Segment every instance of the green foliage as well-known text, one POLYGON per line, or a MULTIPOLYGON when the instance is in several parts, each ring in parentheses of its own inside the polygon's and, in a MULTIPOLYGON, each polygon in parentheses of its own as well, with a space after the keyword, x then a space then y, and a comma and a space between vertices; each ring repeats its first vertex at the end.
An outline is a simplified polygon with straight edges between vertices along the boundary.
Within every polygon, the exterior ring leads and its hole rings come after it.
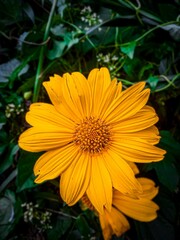
POLYGON ((55 73, 61 75, 66 72, 80 71, 86 75, 92 68, 105 66, 109 68, 111 75, 123 83, 124 88, 140 81, 145 81, 152 92, 149 103, 155 108, 160 119, 158 125, 161 137, 159 146, 167 151, 165 159, 159 162, 141 165, 141 174, 153 179, 159 187, 159 193, 155 200, 160 207, 159 216, 155 221, 148 223, 143 223, 131 220, 131 230, 118 239, 141 240, 176 240, 180 234, 179 230, 180 206, 179 186, 180 166, 180 131, 179 126, 180 74, 178 62, 180 58, 180 33, 179 16, 180 2, 173 0, 163 0, 159 1, 147 0, 136 1, 128 0, 102 0, 98 1, 90 0, 53 0, 34 1, 20 0, 0 0, 0 123, 0 239, 82 239, 103 239, 98 219, 92 212, 87 210, 83 212, 78 204, 70 208, 64 205, 59 194, 59 178, 36 186, 34 182, 33 165, 41 154, 25 152, 18 148, 18 137, 28 126, 25 120, 25 114, 33 101, 48 101, 47 97, 41 83, 55 73), (34 213, 27 215, 27 206, 32 208, 34 213))

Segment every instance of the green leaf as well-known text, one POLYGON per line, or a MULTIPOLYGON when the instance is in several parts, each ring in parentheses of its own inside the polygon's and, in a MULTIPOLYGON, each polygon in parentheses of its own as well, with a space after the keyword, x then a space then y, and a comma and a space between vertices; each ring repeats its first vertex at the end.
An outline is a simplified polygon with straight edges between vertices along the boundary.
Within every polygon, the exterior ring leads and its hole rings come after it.
POLYGON ((134 41, 130 42, 126 45, 124 46, 122 46, 120 47, 121 51, 125 54, 131 59, 133 59, 134 55, 134 53, 136 46, 136 42, 134 41))
POLYGON ((67 232, 70 227, 72 222, 71 218, 67 218, 59 216, 57 216, 56 220, 57 221, 53 223, 53 229, 47 231, 47 234, 48 238, 46 238, 50 240, 52 239, 54 240, 65 239, 61 237, 67 232))
POLYGON ((6 190, 4 196, 0 198, 0 236, 2 240, 5 239, 8 235, 15 227, 19 221, 23 213, 22 214, 21 200, 16 197, 15 193, 9 190, 6 190))
POLYGON ((175 223, 176 219, 176 207, 174 199, 175 198, 175 194, 173 194, 165 187, 164 187, 161 185, 160 189, 159 187, 159 192, 155 199, 156 203, 160 206, 160 209, 159 214, 163 216, 162 217, 168 220, 169 222, 174 223, 175 223))
POLYGON ((14 209, 12 201, 8 198, 7 197, 4 197, 0 198, 0 233, 1 239, 3 239, 8 235, 11 228, 11 224, 13 223, 14 213, 14 209))
POLYGON ((166 150, 176 157, 176 158, 180 158, 180 143, 175 140, 169 131, 160 131, 160 134, 162 138, 161 137, 160 146, 161 146, 166 150))
POLYGON ((145 164, 143 168, 146 172, 152 169, 155 169, 157 175, 160 182, 165 186, 171 191, 175 191, 177 189, 179 181, 179 175, 176 164, 176 159, 179 160, 180 154, 180 144, 171 136, 170 132, 166 131, 161 131, 160 133, 162 137, 159 144, 159 147, 166 150, 167 152, 165 155, 164 159, 162 161, 146 164, 145 164))
POLYGON ((66 46, 66 42, 63 41, 59 41, 55 40, 53 42, 53 48, 47 52, 47 57, 51 60, 52 60, 61 56, 62 56, 63 53, 66 46))
POLYGON ((5 124, 7 119, 6 118, 4 114, 2 113, 1 112, 0 119, 0 128, 1 130, 4 124, 5 124))
POLYGON ((152 91, 154 91, 156 88, 159 81, 159 77, 155 76, 151 76, 147 79, 147 83, 148 82, 150 86, 152 91))
POLYGON ((23 9, 26 14, 32 22, 34 25, 35 19, 34 12, 31 6, 26 2, 24 2, 23 5, 23 9))
POLYGON ((34 182, 35 176, 34 178, 33 171, 33 167, 36 161, 40 156, 43 153, 32 153, 24 151, 21 151, 20 157, 18 161, 18 170, 17 183, 16 181, 17 187, 17 191, 19 192, 25 189, 35 187, 36 185, 34 182))
POLYGON ((175 237, 174 226, 161 216, 158 217, 158 218, 153 221, 145 223, 143 222, 134 221, 135 223, 136 230, 138 235, 137 239, 140 240, 159 240, 163 239, 170 240, 175 240, 175 237))
POLYGON ((4 172, 6 170, 11 166, 13 162, 14 156, 17 152, 19 149, 18 145, 13 143, 7 144, 9 143, 4 143, 1 147, 3 148, 1 149, 0 147, 0 151, 3 151, 1 156, 0 165, 0 174, 4 172))
POLYGON ((80 215, 77 217, 76 224, 82 236, 86 237, 87 239, 89 235, 92 231, 92 230, 89 226, 85 218, 81 215, 80 215))
POLYGON ((165 157, 162 161, 155 163, 154 164, 154 168, 157 174, 159 181, 164 185, 171 191, 175 191, 177 188, 179 180, 179 175, 176 167, 173 162, 174 162, 174 158, 171 154, 167 153, 165 157))

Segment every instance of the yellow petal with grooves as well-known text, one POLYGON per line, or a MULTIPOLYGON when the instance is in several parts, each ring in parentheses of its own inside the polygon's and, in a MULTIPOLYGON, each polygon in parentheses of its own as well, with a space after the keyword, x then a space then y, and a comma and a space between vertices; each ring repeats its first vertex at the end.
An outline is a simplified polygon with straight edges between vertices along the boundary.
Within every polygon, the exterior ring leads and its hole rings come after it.
POLYGON ((76 85, 77 90, 81 103, 84 115, 88 117, 92 116, 91 115, 92 103, 92 95, 91 90, 89 84, 89 82, 87 80, 81 73, 77 72, 73 72, 72 74, 72 78, 74 82, 75 87, 76 85))
POLYGON ((142 190, 141 186, 135 177, 135 175, 132 169, 126 161, 124 161, 121 157, 111 150, 108 150, 104 155, 103 153, 104 163, 110 174, 112 180, 113 186, 113 187, 117 189, 124 194, 130 193, 128 194, 134 194, 134 192, 138 192, 138 193, 142 192, 142 190))
POLYGON ((140 172, 137 166, 134 162, 127 162, 129 166, 130 166, 133 171, 135 175, 140 173, 140 172))
MULTIPOLYGON (((129 139, 130 137, 132 140, 134 136, 134 138, 138 138, 142 139, 148 143, 152 144, 150 145, 154 145, 158 143, 159 143, 160 137, 158 134, 159 134, 158 129, 154 126, 148 128, 147 129, 135 132, 119 133, 113 129, 112 133, 113 132, 114 132, 114 136, 117 136, 118 139, 129 139)), ((113 138, 116 139, 116 137, 113 138)))
POLYGON ((103 118, 105 120, 109 123, 112 124, 116 123, 133 116, 134 115, 142 108, 144 107, 144 106, 147 102, 149 97, 150 91, 149 89, 145 89, 140 93, 132 97, 133 96, 130 96, 126 99, 122 101, 121 98, 118 98, 114 100, 107 110, 103 118))
POLYGON ((118 98, 120 95, 122 91, 122 82, 118 82, 116 92, 114 96, 114 98, 118 98))
POLYGON ((74 205, 85 193, 87 188, 89 184, 91 173, 91 160, 88 154, 83 154, 80 152, 79 154, 70 166, 62 173, 60 181, 60 193, 63 200, 70 206, 74 205))
POLYGON ((67 110, 68 110, 70 115, 71 115, 77 119, 81 119, 84 117, 81 104, 77 90, 74 84, 74 82, 71 75, 67 73, 63 75, 63 77, 65 80, 63 85, 62 86, 62 92, 63 96, 62 99, 62 103, 67 110))
POLYGON ((18 143, 21 148, 27 151, 33 152, 37 152, 46 151, 54 149, 59 148, 68 144, 73 141, 73 134, 72 130, 63 127, 59 127, 51 125, 43 125, 36 127, 32 127, 24 132, 20 135, 18 143))
POLYGON ((116 209, 113 207, 111 212, 109 212, 105 210, 105 214, 101 215, 99 215, 99 218, 102 231, 104 239, 104 240, 108 240, 112 239, 112 235, 114 235, 114 234, 118 237, 119 237, 127 231, 130 227, 129 223, 125 216, 116 209))
POLYGON ((125 160, 127 161, 147 163, 145 162, 154 162, 162 160, 166 151, 155 146, 142 139, 133 137, 134 138, 128 137, 130 138, 124 138, 118 137, 120 138, 114 136, 114 137, 113 141, 111 145, 111 149, 119 155, 125 160))
POLYGON ((100 117, 103 116, 109 106, 114 99, 114 95, 116 94, 117 88, 117 81, 115 80, 113 80, 108 87, 104 93, 104 96, 99 106, 99 115, 100 117))
POLYGON ((88 77, 88 81, 92 90, 92 109, 92 113, 96 118, 99 114, 99 110, 101 105, 101 103, 104 97, 104 94, 111 82, 109 71, 107 68, 102 68, 98 69, 94 69, 90 72, 88 77))
POLYGON ((147 110, 146 106, 145 106, 134 115, 124 120, 119 119, 119 122, 113 125, 113 129, 111 130, 117 131, 123 133, 135 132, 143 130, 152 126, 158 121, 158 118, 155 112, 150 110, 147 110))
POLYGON ((69 119, 78 120, 77 116, 75 115, 71 112, 69 113, 66 108, 62 105, 63 95, 63 85, 64 85, 66 80, 58 75, 54 75, 54 77, 50 77, 50 81, 43 82, 43 86, 44 86, 50 98, 50 99, 54 106, 57 111, 63 115, 68 117, 69 119))
POLYGON ((69 165, 73 163, 74 160, 77 156, 78 152, 78 148, 76 147, 72 144, 68 145, 66 145, 66 146, 59 149, 52 150, 45 153, 36 161, 34 168, 34 172, 35 176, 39 175, 38 176, 35 181, 36 183, 40 183, 46 180, 53 179, 61 175, 61 173, 65 171, 68 167, 69 165))
POLYGON ((110 211, 111 210, 112 198, 112 184, 111 179, 109 173, 106 168, 104 164, 103 159, 101 156, 94 156, 92 159, 92 173, 90 177, 90 182, 86 192, 89 199, 97 211, 101 214, 103 214, 105 208, 110 211))
POLYGON ((129 87, 125 90, 122 92, 123 99, 124 99, 128 96, 134 96, 132 95, 137 94, 141 92, 144 88, 146 84, 146 82, 145 82, 141 81, 143 82, 138 82, 129 87))
POLYGON ((62 89, 61 91, 62 86, 63 78, 58 75, 55 74, 54 77, 50 77, 50 81, 47 81, 43 82, 43 86, 44 86, 48 94, 50 99, 54 106, 56 106, 60 104, 62 102, 60 101, 61 93, 62 89))
POLYGON ((150 179, 146 178, 138 178, 138 180, 140 183, 143 189, 143 193, 140 196, 140 197, 150 199, 150 200, 154 198, 158 193, 158 189, 159 191, 158 187, 155 187, 155 183, 150 179))
POLYGON ((126 215, 132 218, 140 221, 147 222, 154 220, 157 216, 157 210, 159 210, 159 208, 157 204, 152 201, 148 199, 142 198, 137 199, 131 198, 127 196, 121 194, 117 191, 114 191, 113 200, 113 205, 122 212, 126 215))
POLYGON ((30 125, 39 127, 37 126, 48 125, 54 125, 58 127, 62 127, 70 129, 73 131, 74 131, 75 125, 75 123, 67 117, 66 117, 59 113, 53 105, 45 103, 34 103, 30 105, 30 110, 26 115, 26 120, 30 125))
MULTIPOLYGON (((106 117, 108 116, 118 108, 121 103, 123 107, 124 101, 127 105, 128 101, 132 101, 132 98, 134 103, 135 101, 135 97, 139 96, 139 94, 142 90, 144 88, 145 84, 144 82, 140 82, 140 83, 135 84, 131 87, 126 90, 121 92, 116 98, 115 96, 114 102, 113 100, 106 112, 104 116, 104 118, 108 118, 106 117)), ((118 85, 120 84, 120 89, 122 88, 122 84, 120 82, 118 85)))

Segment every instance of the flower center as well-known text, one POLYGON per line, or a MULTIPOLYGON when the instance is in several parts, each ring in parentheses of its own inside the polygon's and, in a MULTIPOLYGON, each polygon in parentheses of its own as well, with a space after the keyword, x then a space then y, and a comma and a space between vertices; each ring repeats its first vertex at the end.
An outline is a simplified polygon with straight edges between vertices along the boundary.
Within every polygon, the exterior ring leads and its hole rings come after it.
POLYGON ((81 123, 76 125, 75 136, 75 141, 76 145, 79 145, 82 151, 88 152, 92 154, 99 153, 104 149, 106 148, 110 141, 110 135, 109 126, 102 121, 102 120, 94 118, 95 117, 89 117, 91 118, 87 118, 81 123))

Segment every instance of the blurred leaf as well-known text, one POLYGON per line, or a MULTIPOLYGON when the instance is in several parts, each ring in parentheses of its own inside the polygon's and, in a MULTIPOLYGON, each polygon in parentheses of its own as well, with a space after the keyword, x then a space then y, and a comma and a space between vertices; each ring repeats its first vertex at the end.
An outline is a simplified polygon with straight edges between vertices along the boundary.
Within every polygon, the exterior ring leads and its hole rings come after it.
POLYGON ((19 149, 18 145, 13 143, 4 142, 2 146, 0 147, 2 147, 1 151, 2 151, 1 155, 0 166, 0 174, 4 172, 6 170, 11 166, 13 162, 14 156, 17 152, 19 149))
POLYGON ((9 182, 13 182, 11 181, 14 180, 16 178, 17 174, 17 169, 14 169, 2 183, 0 186, 0 192, 1 192, 11 183, 9 182))
POLYGON ((67 30, 65 29, 63 24, 59 24, 57 25, 56 25, 52 27, 51 28, 50 30, 52 34, 54 34, 56 36, 64 37, 62 36, 65 35, 67 30))
POLYGON ((177 215, 175 201, 174 203, 174 198, 176 195, 171 193, 165 186, 164 188, 162 184, 159 189, 159 192, 155 199, 156 203, 160 206, 160 209, 159 214, 169 222, 173 224, 175 223, 177 215))
POLYGON ((11 228, 11 224, 13 223, 14 213, 14 209, 12 201, 8 198, 7 197, 4 197, 0 198, 0 233, 1 239, 3 239, 8 235, 11 228))
POLYGON ((162 138, 161 139, 160 143, 160 147, 164 148, 166 150, 177 158, 179 158, 180 156, 180 150, 179 152, 180 147, 180 143, 175 140, 172 135, 169 131, 161 131, 160 134, 162 138))
MULTIPOLYGON (((61 41, 63 40, 56 41, 58 40, 53 40, 53 48, 47 52, 47 57, 51 60, 52 60, 61 56, 62 56, 66 48, 66 50, 67 50, 71 48, 74 44, 78 43, 79 39, 75 37, 76 33, 74 32, 66 32, 66 34, 63 34, 63 39, 65 40, 61 41)), ((57 29, 56 29, 52 31, 57 31, 57 29)), ((59 33, 59 35, 62 35, 62 33, 59 33)))
POLYGON ((176 24, 169 24, 171 25, 162 26, 161 28, 169 32, 170 36, 175 40, 179 42, 180 42, 180 26, 176 24))
POLYGON ((27 2, 23 2, 23 9, 24 11, 32 22, 34 25, 35 19, 34 12, 32 8, 27 2))
POLYGON ((153 67, 154 66, 150 63, 149 63, 146 65, 142 66, 142 67, 139 72, 138 77, 139 80, 142 80, 145 74, 146 71, 152 69, 153 67))
POLYGON ((36 161, 40 156, 43 153, 32 153, 24 151, 21 151, 19 160, 18 161, 18 168, 17 185, 17 191, 19 192, 25 189, 35 187, 36 185, 34 182, 35 176, 34 178, 33 171, 33 167, 36 161))
POLYGON ((147 80, 147 84, 148 82, 150 86, 152 91, 154 91, 156 88, 159 81, 159 77, 155 76, 150 76, 147 80))
POLYGON ((59 203, 59 196, 60 195, 49 192, 38 192, 34 193, 34 196, 37 198, 46 199, 52 202, 56 202, 59 203))
POLYGON ((166 220, 160 216, 158 218, 153 221, 145 223, 143 222, 134 221, 135 223, 136 228, 138 236, 137 239, 140 240, 159 240, 163 239, 170 240, 175 240, 175 237, 174 226, 171 224, 166 220))
POLYGON ((136 76, 137 75, 138 75, 139 70, 142 64, 141 60, 137 58, 134 58, 133 60, 129 58, 126 58, 125 64, 123 66, 124 71, 127 73, 129 79, 133 82, 133 81, 137 81, 136 76))
POLYGON ((157 163, 154 163, 154 168, 156 171, 159 181, 164 185, 171 191, 175 191, 177 188, 179 181, 179 175, 176 167, 173 162, 174 162, 174 158, 171 154, 167 153, 164 159, 161 161, 157 163))
POLYGON ((4 195, 1 199, 0 197, 0 236, 2 240, 6 238, 9 234, 15 227, 19 220, 22 215, 22 211, 21 202, 16 196, 14 192, 9 190, 6 190, 4 195))
POLYGON ((165 155, 164 159, 161 161, 148 164, 145 164, 143 168, 144 168, 145 171, 148 171, 154 168, 156 172, 158 177, 159 181, 171 191, 175 191, 177 188, 179 181, 179 174, 176 165, 176 158, 178 158, 179 160, 180 154, 180 144, 176 141, 174 139, 168 131, 161 131, 161 133, 160 133, 162 137, 159 144, 159 147, 166 150, 167 152, 165 155))
POLYGON ((134 40, 133 42, 129 42, 127 45, 123 46, 120 47, 121 51, 125 54, 131 59, 133 59, 134 55, 135 47, 136 47, 136 43, 134 40))
POLYGON ((88 238, 90 234, 91 232, 92 234, 92 230, 89 226, 85 218, 81 215, 80 215, 77 217, 76 224, 81 234, 81 236, 88 238))
POLYGON ((167 21, 171 21, 176 20, 179 14, 178 8, 175 6, 175 2, 174 4, 168 3, 159 3, 158 6, 161 17, 163 20, 169 22, 167 21))
POLYGON ((72 222, 71 218, 67 218, 59 216, 58 215, 56 221, 53 225, 53 229, 49 230, 48 229, 47 235, 47 239, 52 240, 50 239, 56 240, 63 239, 65 238, 62 238, 68 230, 70 227, 72 222))
POLYGON ((61 17, 62 18, 63 18, 63 14, 65 9, 67 6, 66 1, 64 0, 58 0, 57 4, 58 10, 58 12, 61 17))
POLYGON ((9 77, 14 70, 15 69, 20 65, 20 61, 15 58, 13 59, 12 59, 9 61, 0 65, 0 87, 4 86, 4 82, 5 83, 9 82, 9 77))
POLYGON ((0 117, 0 130, 1 130, 3 126, 6 122, 7 119, 6 118, 4 114, 1 114, 0 117))
POLYGON ((15 80, 16 79, 28 71, 29 67, 28 63, 27 65, 28 60, 26 59, 25 61, 21 62, 19 62, 19 64, 13 71, 9 77, 9 87, 12 88, 15 80))
POLYGON ((16 23, 17 25, 18 21, 22 20, 22 10, 23 10, 21 6, 21 1, 11 0, 7 0, 9 1, 1 1, 0 4, 1 4, 0 13, 1 18, 0 19, 0 25, 8 26, 9 25, 15 23, 16 23))
POLYGON ((53 48, 47 52, 47 57, 51 60, 52 60, 61 56, 63 53, 66 46, 66 43, 64 41, 60 41, 54 40, 53 43, 53 48))

